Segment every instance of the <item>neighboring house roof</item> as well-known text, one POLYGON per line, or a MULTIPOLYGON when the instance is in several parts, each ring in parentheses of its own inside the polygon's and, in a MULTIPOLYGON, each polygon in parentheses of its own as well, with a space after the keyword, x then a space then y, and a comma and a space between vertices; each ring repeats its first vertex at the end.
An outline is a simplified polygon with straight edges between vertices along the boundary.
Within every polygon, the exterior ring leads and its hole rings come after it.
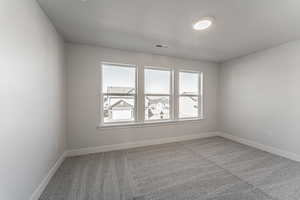
POLYGON ((182 95, 198 95, 193 92, 183 92, 182 95))
POLYGON ((168 104, 169 103, 169 99, 165 97, 158 98, 154 99, 152 99, 148 97, 146 97, 150 104, 155 104, 159 103, 168 104))
POLYGON ((108 87, 107 89, 107 93, 111 93, 124 94, 130 94, 134 93, 135 89, 131 87, 108 87))
MULTIPOLYGON (((195 93, 191 92, 183 92, 182 95, 195 95, 195 93)), ((198 101, 197 97, 188 96, 192 101, 197 102, 198 101)))
POLYGON ((127 102, 123 100, 120 100, 118 101, 109 107, 109 109, 132 109, 133 107, 133 105, 132 105, 127 102))

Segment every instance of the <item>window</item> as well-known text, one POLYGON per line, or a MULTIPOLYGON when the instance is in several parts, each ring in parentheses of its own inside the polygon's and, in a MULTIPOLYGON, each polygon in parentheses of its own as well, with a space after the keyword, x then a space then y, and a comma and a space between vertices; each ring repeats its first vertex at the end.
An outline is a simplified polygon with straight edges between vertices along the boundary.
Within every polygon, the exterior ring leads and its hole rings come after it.
POLYGON ((118 64, 106 63, 102 63, 101 68, 101 92, 100 97, 101 119, 101 125, 108 126, 113 126, 121 124, 125 125, 151 123, 181 120, 193 120, 203 118, 203 99, 203 74, 199 72, 183 71, 175 71, 170 68, 148 67, 140 66, 139 70, 135 65, 118 64))
POLYGON ((202 114, 199 112, 202 112, 201 105, 201 103, 202 105, 200 90, 202 94, 202 88, 201 90, 202 84, 201 85, 202 79, 202 75, 200 78, 200 73, 196 72, 179 72, 179 117, 180 119, 187 118, 197 118, 202 114))
POLYGON ((136 117, 136 66, 113 64, 103 64, 102 67, 102 94, 101 92, 103 115, 102 117, 103 121, 101 122, 105 123, 126 122, 135 121, 136 117))
POLYGON ((145 120, 166 120, 170 119, 171 107, 170 108, 171 103, 172 93, 171 83, 172 79, 171 74, 171 70, 158 69, 152 68, 144 68, 144 87, 145 85, 144 91, 145 113, 144 111, 145 120))

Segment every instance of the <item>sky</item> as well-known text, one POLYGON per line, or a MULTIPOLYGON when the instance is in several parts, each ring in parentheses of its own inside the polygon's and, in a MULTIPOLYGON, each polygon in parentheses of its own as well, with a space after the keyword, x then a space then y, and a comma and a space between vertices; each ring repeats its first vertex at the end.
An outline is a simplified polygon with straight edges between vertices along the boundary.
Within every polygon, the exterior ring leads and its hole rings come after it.
MULTIPOLYGON (((103 76, 103 92, 107 92, 107 87, 130 87, 135 88, 135 73, 136 69, 133 67, 118 67, 114 65, 113 66, 109 65, 103 65, 102 78, 103 76)), ((170 71, 159 71, 151 69, 145 69, 145 93, 164 94, 169 94, 170 92, 169 87, 170 89, 170 71)), ((180 73, 179 79, 180 83, 180 93, 187 92, 192 92, 196 94, 198 93, 198 74, 188 73, 180 73)))
POLYGON ((135 68, 133 67, 119 67, 107 65, 103 65, 102 78, 103 76, 103 92, 107 92, 107 88, 110 87, 130 87, 135 88, 135 68))

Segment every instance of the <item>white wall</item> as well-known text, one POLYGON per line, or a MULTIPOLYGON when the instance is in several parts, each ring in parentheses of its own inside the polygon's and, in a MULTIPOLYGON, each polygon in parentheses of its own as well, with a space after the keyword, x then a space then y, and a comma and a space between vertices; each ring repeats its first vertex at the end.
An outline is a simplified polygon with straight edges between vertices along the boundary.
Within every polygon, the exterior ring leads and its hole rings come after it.
POLYGON ((213 63, 195 61, 180 59, 169 57, 146 54, 99 47, 70 44, 66 44, 67 61, 68 91, 68 112, 67 116, 68 142, 68 148, 73 149, 125 143, 144 140, 165 138, 175 136, 182 136, 190 134, 201 134, 201 132, 213 131, 217 131, 217 105, 218 69, 218 65, 213 63), (204 72, 204 104, 205 120, 194 122, 186 122, 174 125, 137 128, 116 128, 103 130, 97 129, 100 121, 99 104, 99 89, 100 78, 99 76, 101 61, 105 61, 121 63, 134 64, 141 66, 171 66, 182 67, 188 69, 196 69, 204 72))
POLYGON ((299 146, 300 137, 300 41, 290 42, 290 43, 227 62, 222 65, 220 76, 220 87, 221 97, 219 102, 220 108, 220 130, 247 139, 287 151, 300 155, 300 144, 299 146))
POLYGON ((64 70, 63 43, 53 27, 47 18, 34 0, 0 0, 0 112, 0 200, 24 200, 29 199, 31 195, 41 182, 47 173, 65 149, 65 97, 64 80, 65 74, 64 70))

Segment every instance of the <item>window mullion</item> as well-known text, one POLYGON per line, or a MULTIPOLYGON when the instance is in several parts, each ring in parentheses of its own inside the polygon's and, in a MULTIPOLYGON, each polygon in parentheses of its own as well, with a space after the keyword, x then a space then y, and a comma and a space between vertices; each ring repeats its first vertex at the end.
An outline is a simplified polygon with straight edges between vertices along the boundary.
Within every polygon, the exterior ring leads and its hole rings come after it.
POLYGON ((171 76, 170 79, 170 95, 169 99, 170 103, 169 101, 170 105, 170 119, 173 120, 175 119, 175 106, 174 102, 175 104, 174 93, 174 86, 175 86, 174 82, 175 78, 174 80, 175 77, 174 70, 172 70, 170 76, 171 76))
POLYGON ((104 123, 104 114, 103 116, 104 110, 104 100, 103 102, 104 95, 101 91, 100 93, 99 96, 100 100, 99 98, 100 106, 100 110, 99 108, 100 112, 100 124, 103 125, 104 123))
POLYGON ((204 112, 203 95, 203 72, 202 72, 198 75, 200 76, 199 79, 199 92, 198 90, 199 94, 198 101, 199 102, 198 105, 199 103, 198 107, 199 105, 198 112, 198 117, 203 118, 204 112))
POLYGON ((180 71, 176 70, 174 72, 174 90, 173 88, 174 93, 173 97, 174 101, 174 107, 173 105, 174 111, 174 119, 177 120, 179 119, 179 72, 180 71))
POLYGON ((144 88, 144 67, 140 65, 140 66, 136 67, 138 68, 137 73, 137 92, 138 90, 137 97, 137 102, 136 121, 139 122, 144 122, 144 88))

